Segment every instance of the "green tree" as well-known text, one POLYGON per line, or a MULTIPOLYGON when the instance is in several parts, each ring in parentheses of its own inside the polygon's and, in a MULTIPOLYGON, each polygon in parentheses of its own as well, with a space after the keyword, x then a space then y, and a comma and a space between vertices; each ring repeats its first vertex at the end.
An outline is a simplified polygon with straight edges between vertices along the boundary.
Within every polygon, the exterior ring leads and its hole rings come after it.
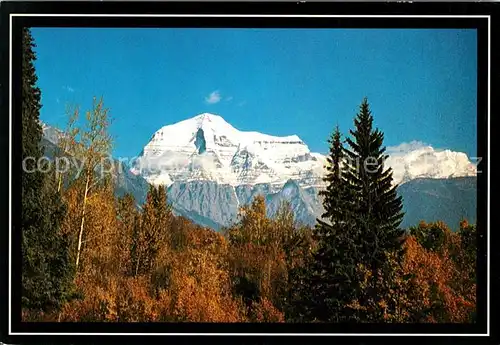
POLYGON ((409 234, 415 237, 419 244, 424 248, 431 251, 435 252, 439 252, 443 250, 446 244, 447 235, 450 231, 447 226, 447 225, 440 221, 428 224, 425 222, 421 221, 418 226, 413 226, 409 228, 409 234))
POLYGON ((391 265, 387 265, 389 258, 396 262, 401 262, 404 252, 402 243, 404 232, 399 226, 404 215, 402 211, 402 197, 397 195, 397 186, 392 184, 392 168, 384 168, 384 163, 387 158, 383 144, 384 134, 378 129, 373 129, 373 119, 367 99, 365 97, 360 106, 360 110, 354 120, 354 130, 350 130, 351 138, 346 139, 350 148, 345 148, 344 152, 346 156, 346 184, 350 191, 349 196, 353 201, 350 206, 351 210, 355 211, 354 226, 359 235, 356 253, 360 254, 356 258, 358 265, 356 282, 362 282, 362 288, 355 300, 357 318, 361 321, 377 321, 381 315, 393 312, 385 309, 384 313, 365 307, 369 305, 379 305, 386 296, 390 295, 390 287, 386 284, 381 285, 376 282, 381 279, 389 279, 393 274, 391 265), (371 277, 367 282, 363 277, 371 277), (369 313, 363 312, 371 309, 369 313))
POLYGON ((401 239, 404 232, 398 228, 403 216, 402 209, 402 199, 396 194, 396 186, 392 186, 392 169, 384 169, 384 162, 387 157, 383 145, 383 133, 377 129, 373 130, 373 118, 365 97, 354 120, 355 129, 350 131, 353 138, 346 138, 349 149, 343 146, 342 137, 337 126, 330 139, 330 152, 328 157, 327 172, 324 180, 327 184, 326 190, 321 193, 324 199, 325 212, 322 219, 318 219, 314 234, 317 247, 307 271, 308 297, 305 317, 311 321, 336 322, 373 320, 374 315, 370 306, 377 305, 378 300, 376 296, 387 296, 388 284, 377 284, 375 277, 391 277, 394 272, 389 272, 393 266, 387 264, 389 257, 397 262, 403 253, 401 239), (366 315, 366 310, 371 310, 372 315, 366 315))
POLYGON ((43 151, 40 146, 42 131, 39 119, 41 93, 36 84, 37 80, 34 64, 36 57, 34 50, 35 45, 29 29, 24 28, 23 32, 22 83, 22 156, 23 160, 22 183, 22 215, 21 219, 22 243, 22 306, 26 308, 46 311, 59 309, 62 304, 71 296, 73 272, 69 256, 69 241, 59 230, 64 217, 66 209, 54 184, 55 177, 53 172, 44 173, 49 167, 45 164, 42 170, 36 168, 36 163, 43 155, 43 151))
POLYGON ((404 232, 399 227, 404 215, 402 211, 402 197, 397 195, 397 186, 392 184, 392 169, 383 167, 388 155, 384 154, 386 149, 383 145, 384 134, 378 129, 373 129, 373 119, 367 99, 363 99, 359 112, 354 120, 355 129, 349 131, 353 138, 346 139, 350 149, 346 148, 344 150, 346 157, 346 181, 353 197, 355 210, 357 214, 357 225, 363 233, 363 252, 365 256, 365 264, 373 269, 385 261, 385 252, 401 249, 401 238, 404 232))
MULTIPOLYGON (((336 127, 328 141, 329 145, 330 145, 326 168, 327 173, 323 179, 323 181, 327 184, 326 189, 319 192, 319 195, 323 197, 323 204, 325 211, 322 218, 330 221, 332 224, 343 220, 346 215, 346 204, 344 204, 350 200, 346 197, 346 193, 349 191, 346 185, 344 177, 345 173, 344 165, 344 148, 341 134, 338 125, 336 127)), ((321 225, 324 222, 318 221, 321 225)))
POLYGON ((299 312, 294 319, 301 320, 329 322, 351 321, 355 316, 352 310, 348 310, 346 306, 355 298, 358 287, 355 283, 356 264, 359 259, 359 251, 360 233, 354 221, 351 192, 345 179, 344 151, 341 133, 337 125, 329 140, 330 149, 326 167, 327 173, 323 180, 327 185, 325 190, 320 192, 323 197, 323 204, 325 211, 321 219, 317 219, 317 224, 313 232, 313 239, 317 246, 305 269, 301 272, 300 268, 294 272, 294 277, 299 280, 293 284, 298 285, 304 293, 303 300, 295 310, 299 312))
POLYGON ((307 317, 310 321, 333 322, 358 321, 357 312, 347 306, 351 301, 357 298, 360 289, 360 285, 356 278, 356 268, 361 257, 360 246, 361 238, 359 229, 353 221, 336 222, 328 224, 319 220, 314 232, 314 237, 317 243, 317 248, 312 257, 307 274, 308 280, 308 295, 310 299, 307 304, 307 317))

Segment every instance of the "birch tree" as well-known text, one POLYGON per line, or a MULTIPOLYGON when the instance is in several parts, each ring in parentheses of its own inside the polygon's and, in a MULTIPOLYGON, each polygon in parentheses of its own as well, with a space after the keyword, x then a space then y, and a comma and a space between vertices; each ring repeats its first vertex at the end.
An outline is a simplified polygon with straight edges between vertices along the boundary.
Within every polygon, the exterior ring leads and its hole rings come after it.
MULTIPOLYGON (((105 169, 110 167, 104 162, 109 162, 108 158, 111 149, 112 139, 108 131, 109 123, 110 125, 109 109, 104 107, 104 103, 102 97, 98 99, 94 97, 92 109, 86 112, 84 125, 75 134, 75 139, 71 144, 68 152, 79 161, 80 166, 78 167, 77 180, 81 182, 83 186, 81 192, 82 196, 80 208, 78 235, 75 265, 77 273, 81 259, 82 247, 89 199, 91 198, 95 188, 99 185, 100 179, 104 177, 105 169), (101 168, 101 174, 96 173, 97 168, 101 168)), ((78 118, 78 107, 74 112, 72 117, 69 123, 75 123, 78 118)))

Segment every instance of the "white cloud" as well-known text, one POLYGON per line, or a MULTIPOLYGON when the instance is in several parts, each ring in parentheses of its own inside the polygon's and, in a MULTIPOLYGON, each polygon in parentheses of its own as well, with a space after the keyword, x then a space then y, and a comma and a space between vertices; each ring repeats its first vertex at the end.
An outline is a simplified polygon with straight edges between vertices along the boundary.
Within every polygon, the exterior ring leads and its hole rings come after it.
POLYGON ((217 90, 210 93, 209 96, 205 97, 205 102, 209 104, 215 104, 221 101, 221 95, 219 91, 217 90))
POLYGON ((385 149, 389 155, 403 155, 413 151, 425 148, 429 148, 432 147, 428 144, 421 141, 414 140, 410 142, 404 142, 396 146, 389 146, 385 149))
POLYGON ((230 96, 226 98, 226 101, 229 102, 233 100, 233 98, 234 97, 230 96))
POLYGON ((70 86, 63 86, 63 89, 69 92, 73 93, 75 91, 74 88, 73 88, 70 86))
POLYGON ((246 103, 246 101, 242 101, 238 103, 238 107, 239 105, 240 107, 245 105, 246 103))

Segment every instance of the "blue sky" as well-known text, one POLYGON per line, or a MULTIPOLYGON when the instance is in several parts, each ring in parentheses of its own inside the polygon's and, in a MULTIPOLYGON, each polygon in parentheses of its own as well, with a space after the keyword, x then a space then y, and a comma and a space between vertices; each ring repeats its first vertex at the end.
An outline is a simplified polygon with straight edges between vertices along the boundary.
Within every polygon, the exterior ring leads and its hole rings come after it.
POLYGON ((206 112, 218 113, 239 130, 252 130, 274 135, 297 135, 315 152, 327 152, 326 140, 337 123, 345 134, 353 125, 353 119, 364 96, 368 97, 376 124, 385 134, 385 145, 392 146, 415 140, 427 143, 436 148, 447 148, 476 156, 477 47, 476 30, 314 29, 183 29, 34 28, 32 32, 36 42, 38 84, 42 92, 41 119, 51 125, 65 128, 65 104, 79 104, 84 109, 90 108, 93 95, 102 96, 114 120, 111 131, 115 139, 114 156, 130 157, 138 154, 154 132, 161 127, 206 112))

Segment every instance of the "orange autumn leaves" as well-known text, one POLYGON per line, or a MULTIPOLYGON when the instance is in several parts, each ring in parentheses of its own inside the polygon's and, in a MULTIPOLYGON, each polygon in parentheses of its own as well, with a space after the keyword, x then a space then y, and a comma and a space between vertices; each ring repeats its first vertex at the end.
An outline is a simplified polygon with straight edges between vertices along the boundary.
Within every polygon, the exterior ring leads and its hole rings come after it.
MULTIPOLYGON (((180 322, 235 322, 242 321, 239 314, 240 306, 230 295, 229 278, 227 271, 220 267, 220 260, 209 250, 201 250, 190 247, 181 252, 161 253, 152 272, 136 276, 108 273, 105 279, 100 275, 88 276, 79 280, 78 284, 84 295, 84 299, 73 301, 66 305, 62 313, 62 321, 98 321, 143 322, 167 321, 180 322)), ((201 232, 208 231, 203 229, 196 229, 201 232)))
POLYGON ((408 296, 414 303, 419 305, 418 310, 422 315, 423 321, 432 322, 468 322, 475 311, 476 305, 475 258, 475 248, 471 248, 466 241, 466 234, 472 231, 475 235, 475 228, 462 221, 459 233, 451 232, 449 228, 441 222, 431 224, 421 223, 418 228, 414 229, 414 232, 440 236, 440 245, 426 249, 413 237, 409 237, 405 243, 406 254, 403 267, 405 274, 412 274, 408 296))
MULTIPOLYGON (((310 228, 297 226, 289 205, 284 204, 273 218, 267 216, 263 198, 257 197, 253 203, 242 208, 238 223, 220 233, 194 224, 189 220, 172 214, 161 194, 157 191, 151 194, 146 205, 139 212, 130 196, 115 201, 110 190, 104 187, 95 192, 89 203, 89 219, 82 255, 82 265, 75 279, 80 297, 66 304, 58 315, 44 315, 42 319, 65 321, 146 322, 285 322, 292 316, 295 287, 292 271, 303 267, 315 249, 310 228), (137 270, 137 256, 140 252, 143 264, 139 264, 141 269, 137 270), (134 246, 135 241, 143 248, 139 251, 134 246)), ((388 253, 383 267, 374 274, 363 266, 358 266, 358 276, 361 289, 379 291, 384 294, 361 300, 354 300, 350 305, 353 311, 366 315, 363 319, 375 322, 470 322, 475 309, 475 227, 464 222, 455 234, 445 224, 438 222, 430 224, 422 223, 411 229, 402 242, 403 260, 398 262, 395 255, 388 253)), ((71 215, 78 211, 77 194, 70 189, 65 193, 69 208, 65 229, 69 228, 76 218, 71 215)))
POLYGON ((473 321, 476 305, 475 256, 475 247, 466 242, 470 234, 475 234, 475 227, 470 225, 466 222, 461 222, 459 232, 452 232, 443 222, 429 223, 421 222, 418 227, 411 228, 410 235, 405 237, 403 244, 404 255, 401 263, 396 262, 395 255, 388 253, 384 269, 378 270, 376 276, 372 275, 371 271, 362 266, 357 267, 360 278, 361 286, 366 291, 376 286, 377 291, 385 291, 384 295, 374 296, 366 301, 360 301, 356 300, 351 303, 351 308, 366 315, 366 319, 374 321, 381 320, 386 322, 433 323, 443 322, 448 323, 461 323, 473 321))

